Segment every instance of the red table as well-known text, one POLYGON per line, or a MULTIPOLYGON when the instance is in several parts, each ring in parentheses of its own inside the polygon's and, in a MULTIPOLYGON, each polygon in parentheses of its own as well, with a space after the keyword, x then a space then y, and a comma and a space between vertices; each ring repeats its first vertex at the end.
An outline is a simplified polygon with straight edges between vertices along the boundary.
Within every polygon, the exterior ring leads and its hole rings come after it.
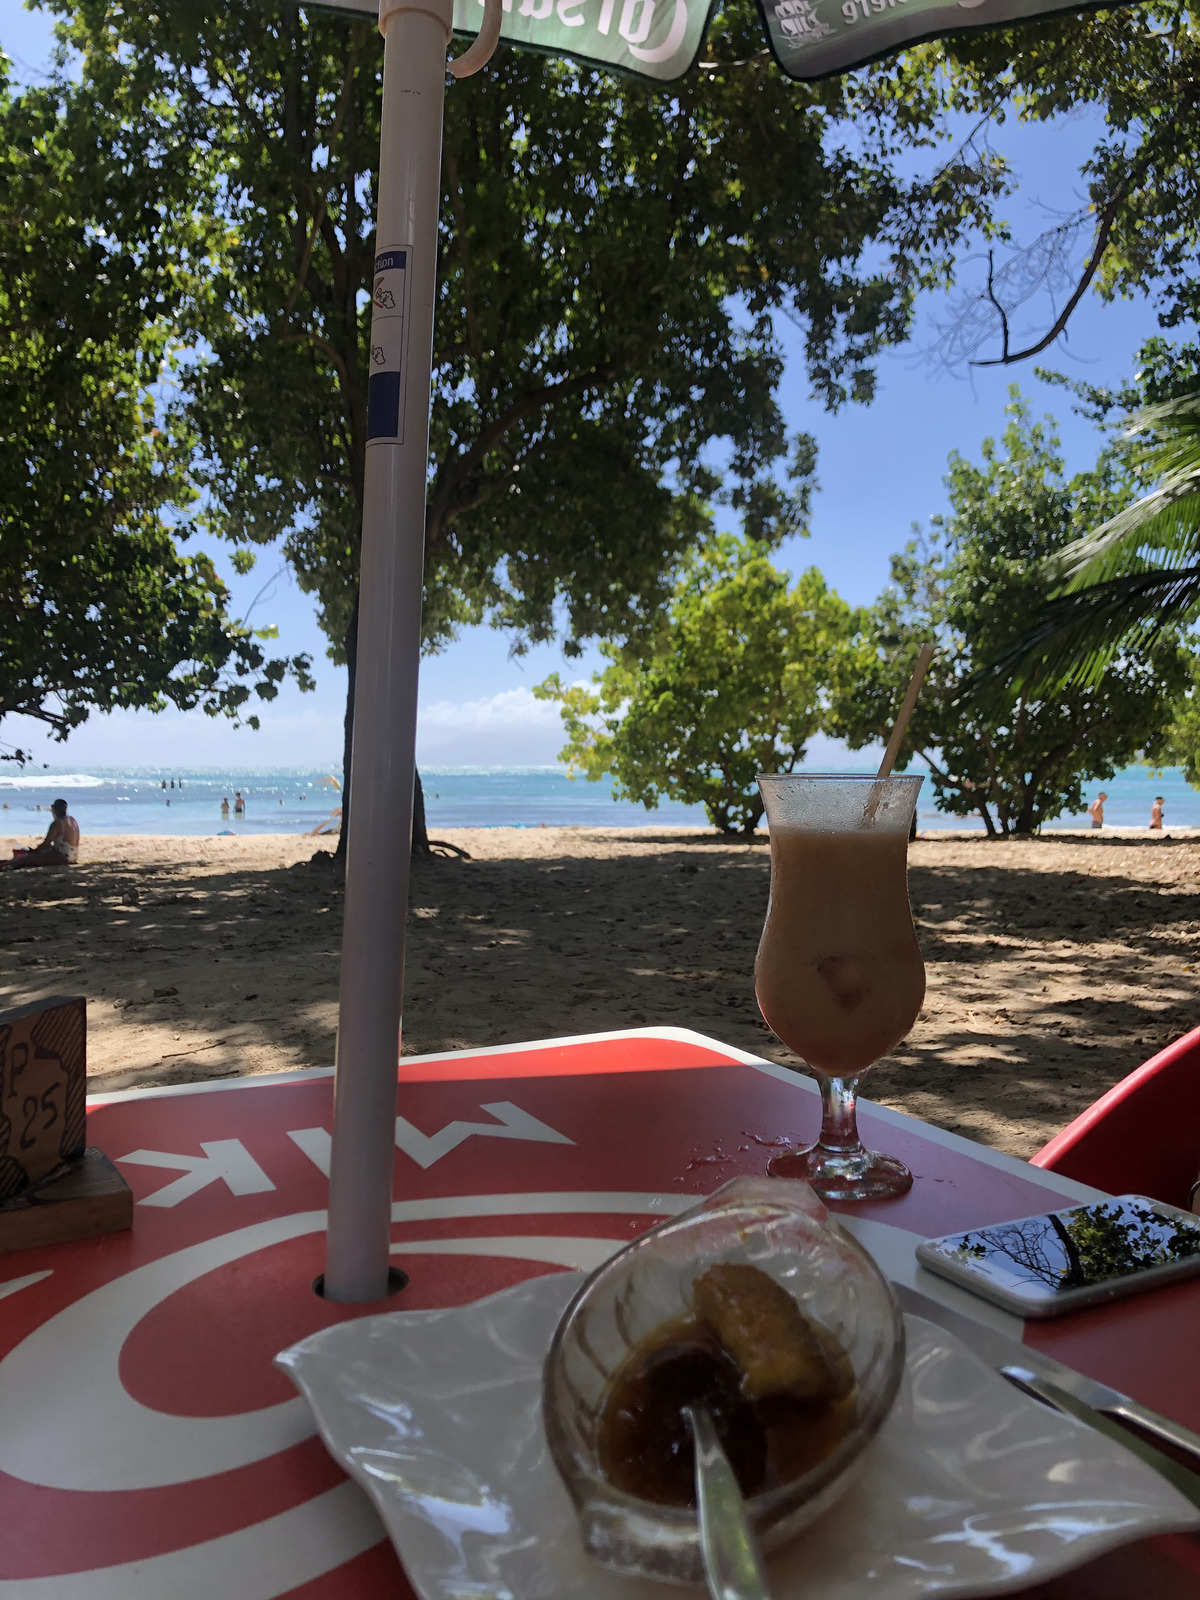
MULTIPOLYGON (((89 1111, 89 1139, 120 1163, 138 1198, 132 1233, 0 1256, 0 1600, 401 1600, 412 1593, 366 1499, 333 1465, 272 1355, 322 1325, 382 1309, 323 1303, 308 1287, 321 1268, 333 1074, 325 1070, 96 1097, 89 1111)), ((402 1061, 395 1182, 394 1242, 412 1280, 395 1309, 459 1304, 524 1278, 594 1258, 597 1240, 618 1243, 739 1173, 761 1173, 776 1143, 815 1135, 820 1106, 812 1086, 780 1068, 685 1030, 646 1029, 402 1061)), ((907 1161, 917 1179, 905 1198, 852 1208, 852 1223, 893 1274, 912 1277, 914 1239, 1048 1209, 1096 1192, 893 1112, 864 1105, 863 1136, 907 1161)), ((1200 1430, 1200 1283, 1143 1296, 1030 1332, 1044 1349, 1200 1430)), ((1200 1542, 1180 1537, 1143 1542, 1035 1592, 1059 1600, 1195 1600, 1200 1594, 1200 1542)))

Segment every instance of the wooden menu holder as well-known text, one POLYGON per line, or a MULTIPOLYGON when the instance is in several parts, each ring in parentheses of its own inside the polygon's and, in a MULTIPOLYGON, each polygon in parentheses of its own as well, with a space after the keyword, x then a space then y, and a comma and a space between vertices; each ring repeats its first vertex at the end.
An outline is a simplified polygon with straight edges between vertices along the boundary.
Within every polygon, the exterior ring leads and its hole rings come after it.
POLYGON ((101 1150, 86 1147, 86 1001, 82 998, 53 998, 0 1013, 0 1253, 123 1230, 132 1226, 132 1192, 101 1150))

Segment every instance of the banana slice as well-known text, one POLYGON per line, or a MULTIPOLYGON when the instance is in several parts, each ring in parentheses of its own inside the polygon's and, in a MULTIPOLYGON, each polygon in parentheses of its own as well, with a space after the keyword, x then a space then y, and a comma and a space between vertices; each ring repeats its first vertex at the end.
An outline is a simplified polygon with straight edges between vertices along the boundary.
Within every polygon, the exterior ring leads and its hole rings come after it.
POLYGON ((740 1263, 718 1263, 706 1269, 693 1283, 693 1300, 697 1316, 710 1328, 741 1369, 743 1394, 751 1401, 785 1394, 808 1403, 832 1403, 845 1389, 844 1381, 822 1340, 787 1291, 757 1267, 740 1263))

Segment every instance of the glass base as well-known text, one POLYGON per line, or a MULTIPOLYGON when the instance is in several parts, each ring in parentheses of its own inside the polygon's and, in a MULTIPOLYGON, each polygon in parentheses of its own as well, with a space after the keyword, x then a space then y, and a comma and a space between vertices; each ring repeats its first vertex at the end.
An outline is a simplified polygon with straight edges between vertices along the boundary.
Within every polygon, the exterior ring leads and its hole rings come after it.
POLYGON ((863 1147, 842 1151, 818 1144, 806 1149, 783 1152, 771 1159, 767 1170, 771 1176, 806 1181, 821 1198, 826 1200, 851 1201, 893 1198, 905 1193, 912 1187, 913 1177, 908 1168, 896 1158, 868 1151, 863 1147))

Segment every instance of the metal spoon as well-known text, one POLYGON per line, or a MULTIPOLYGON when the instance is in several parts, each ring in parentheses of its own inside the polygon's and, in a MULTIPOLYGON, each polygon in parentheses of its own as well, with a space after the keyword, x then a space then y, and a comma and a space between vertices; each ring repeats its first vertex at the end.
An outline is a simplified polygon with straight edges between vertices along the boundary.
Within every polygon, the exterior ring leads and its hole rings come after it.
POLYGON ((731 1466, 722 1448, 710 1411, 700 1404, 683 1408, 694 1442, 696 1498, 703 1564, 711 1600, 770 1600, 761 1554, 747 1517, 744 1502, 731 1466))

